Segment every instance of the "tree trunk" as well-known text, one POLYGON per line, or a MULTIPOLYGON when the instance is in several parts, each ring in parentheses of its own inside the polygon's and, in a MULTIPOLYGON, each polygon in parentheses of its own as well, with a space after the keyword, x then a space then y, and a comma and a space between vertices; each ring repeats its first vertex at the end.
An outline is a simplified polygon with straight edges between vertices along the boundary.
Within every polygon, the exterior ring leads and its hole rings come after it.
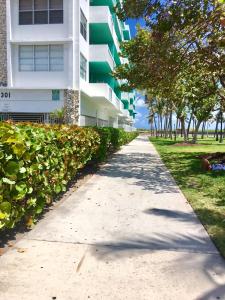
POLYGON ((160 127, 160 115, 158 113, 158 137, 160 137, 160 130, 161 132, 160 127))
POLYGON ((170 128, 170 138, 172 141, 173 137, 173 125, 172 116, 172 112, 170 112, 170 120, 169 124, 170 128))
POLYGON ((204 135, 205 127, 205 122, 203 122, 202 127, 202 132, 201 139, 204 139, 204 135))
POLYGON ((220 116, 220 138, 219 142, 222 143, 223 141, 223 113, 221 109, 220 116))
POLYGON ((195 128, 196 122, 195 124, 195 119, 193 117, 193 124, 192 128, 193 126, 192 131, 192 138, 194 135, 195 128))
POLYGON ((175 126, 174 135, 174 141, 178 140, 177 139, 177 132, 179 124, 179 120, 177 117, 176 123, 177 124, 173 126, 175 126))
POLYGON ((181 124, 181 128, 184 139, 184 142, 187 142, 188 140, 187 134, 185 126, 185 119, 186 118, 182 117, 180 119, 181 124))
POLYGON ((163 122, 162 115, 160 115, 160 127, 161 135, 159 136, 163 137, 162 129, 163 127, 163 122))
POLYGON ((219 117, 217 114, 216 125, 215 131, 216 141, 218 141, 219 140, 218 133, 219 117))
POLYGON ((168 115, 166 115, 165 118, 164 126, 164 130, 165 138, 168 138, 168 115))
POLYGON ((158 136, 157 123, 156 117, 154 113, 154 120, 155 134, 157 138, 158 136))
POLYGON ((193 136, 192 143, 195 144, 197 140, 198 132, 199 129, 201 124, 201 121, 198 120, 195 126, 195 130, 193 136))
POLYGON ((191 113, 190 118, 188 123, 187 132, 187 136, 189 137, 190 128, 193 116, 193 113, 191 113))

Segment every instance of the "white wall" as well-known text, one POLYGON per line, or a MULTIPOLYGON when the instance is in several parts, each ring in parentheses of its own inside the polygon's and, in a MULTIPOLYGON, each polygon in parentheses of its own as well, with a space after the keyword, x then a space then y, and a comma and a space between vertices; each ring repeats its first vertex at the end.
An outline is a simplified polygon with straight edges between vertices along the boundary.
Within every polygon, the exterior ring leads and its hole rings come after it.
MULTIPOLYGON (((89 24, 87 24, 87 40, 84 39, 80 33, 80 8, 89 21, 89 0, 64 0, 64 24, 30 25, 19 25, 19 0, 9 0, 7 3, 7 18, 8 40, 8 74, 9 82, 8 91, 14 90, 9 102, 3 101, 6 109, 16 112, 35 111, 52 111, 54 107, 63 106, 58 102, 51 103, 51 98, 44 91, 45 97, 45 102, 35 90, 38 89, 42 90, 47 89, 71 89, 80 90, 80 63, 80 52, 84 55, 87 60, 87 82, 83 82, 86 86, 89 81, 89 24), (64 44, 64 72, 19 72, 19 45, 42 45, 51 44, 64 44), (27 88, 29 101, 24 102, 24 92, 27 88)), ((0 108, 3 108, 2 103, 0 108)))
POLYGON ((36 41, 40 40, 41 41, 45 40, 49 41, 60 40, 69 38, 72 38, 73 28, 72 29, 73 8, 71 0, 64 0, 64 24, 54 24, 32 25, 19 25, 19 0, 9 0, 11 4, 11 14, 12 36, 12 40, 24 41, 31 41, 36 40, 36 41))
MULTIPOLYGON (((112 25, 111 15, 108 7, 89 7, 89 0, 64 0, 64 24, 30 25, 19 25, 19 0, 7 0, 7 14, 8 20, 7 24, 8 36, 8 68, 9 90, 0 89, 0 92, 10 92, 11 96, 9 99, 0 98, 0 111, 23 112, 50 112, 63 106, 63 89, 73 89, 83 91, 81 99, 80 114, 96 117, 96 112, 98 118, 106 120, 117 119, 118 111, 116 98, 113 93, 111 101, 109 100, 108 91, 100 89, 100 94, 95 94, 95 90, 89 82, 89 62, 90 58, 89 37, 89 21, 96 22, 107 22, 110 26, 115 43, 118 49, 118 44, 115 31, 112 25), (64 72, 19 72, 18 46, 27 44, 64 44, 64 72), (80 52, 84 55, 87 60, 87 81, 80 79, 80 52), (80 33, 80 10, 81 8, 88 22, 87 27, 87 39, 86 41, 80 33), (60 101, 52 101, 52 89, 61 89, 61 95, 60 101)), ((106 59, 103 53, 103 61, 106 59)), ((107 60, 112 59, 108 56, 107 60)))
POLYGON ((0 112, 20 112, 27 113, 25 112, 34 113, 38 113, 42 112, 47 113, 63 107, 64 102, 63 98, 64 94, 63 90, 60 91, 60 101, 52 101, 52 90, 26 90, 0 89, 0 112), (10 92, 10 97, 8 96, 10 92))
MULTIPOLYGON (((11 45, 12 65, 12 87, 15 88, 43 88, 60 89, 67 88, 70 84, 70 69, 71 67, 70 60, 72 56, 71 50, 72 48, 71 44, 64 44, 64 71, 60 72, 24 72, 19 71, 19 45, 15 44, 11 45)), ((72 80, 71 83, 72 85, 72 80)))
POLYGON ((80 52, 87 60, 87 78, 86 82, 89 82, 89 0, 73 0, 74 2, 74 15, 77 16, 74 20, 75 24, 74 25, 74 37, 73 35, 74 41, 74 66, 75 78, 74 82, 78 85, 73 87, 76 89, 80 89, 81 82, 82 80, 80 77, 80 52), (87 20, 87 38, 86 41, 80 33, 80 9, 83 12, 87 20))
POLYGON ((7 24, 8 30, 8 68, 9 88, 38 88, 42 89, 49 88, 53 89, 56 88, 60 89, 63 88, 74 88, 78 89, 78 78, 74 74, 74 68, 76 71, 79 65, 73 45, 74 33, 78 31, 79 18, 76 18, 76 12, 74 12, 73 2, 77 2, 77 0, 64 0, 64 24, 30 25, 19 25, 19 0, 9 0, 8 4, 7 14, 8 20, 7 24), (64 72, 19 72, 18 61, 18 49, 19 45, 26 45, 29 44, 35 45, 40 44, 64 44, 64 72), (76 59, 76 62, 72 62, 76 59))
POLYGON ((110 103, 105 99, 101 98, 97 99, 93 99, 87 96, 82 93, 81 96, 81 115, 95 117, 97 116, 99 119, 108 120, 111 118, 115 118, 117 117, 117 113, 115 109, 113 107, 111 103, 110 103))

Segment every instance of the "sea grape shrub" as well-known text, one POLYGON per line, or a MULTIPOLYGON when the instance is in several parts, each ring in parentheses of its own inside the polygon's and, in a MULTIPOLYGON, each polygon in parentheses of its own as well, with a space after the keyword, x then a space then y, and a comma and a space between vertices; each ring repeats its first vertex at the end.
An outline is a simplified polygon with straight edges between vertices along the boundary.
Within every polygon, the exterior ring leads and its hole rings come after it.
POLYGON ((32 225, 33 222, 46 206, 50 205, 55 198, 57 194, 66 191, 66 187, 69 181, 75 176, 79 169, 83 168, 88 162, 104 160, 109 152, 117 149, 122 145, 132 140, 137 136, 137 132, 127 133, 121 129, 107 128, 82 128, 77 126, 33 124, 29 123, 14 124, 1 121, 0 126, 0 229, 7 228, 13 228, 20 220, 25 219, 28 225, 32 225))
POLYGON ((115 128, 109 127, 105 127, 103 128, 95 128, 96 132, 100 135, 100 138, 101 142, 98 150, 96 154, 96 159, 100 161, 105 160, 109 152, 110 153, 111 153, 115 151, 120 147, 128 143, 138 136, 138 132, 134 131, 135 132, 126 132, 122 129, 115 128))

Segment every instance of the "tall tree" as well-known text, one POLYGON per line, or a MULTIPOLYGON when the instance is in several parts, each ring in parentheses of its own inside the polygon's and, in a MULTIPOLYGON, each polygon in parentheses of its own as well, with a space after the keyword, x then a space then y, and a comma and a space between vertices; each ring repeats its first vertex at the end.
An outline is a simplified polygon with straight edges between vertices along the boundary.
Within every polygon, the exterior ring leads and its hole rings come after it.
POLYGON ((135 88, 144 89, 155 98, 167 99, 171 102, 171 106, 175 108, 185 133, 185 120, 187 107, 193 109, 198 106, 203 116, 208 110, 210 106, 213 110, 213 101, 219 96, 224 102, 225 98, 225 53, 224 48, 225 44, 224 35, 224 1, 206 0, 167 0, 163 1, 159 0, 124 0, 122 6, 117 6, 117 12, 119 17, 123 19, 142 17, 146 20, 146 28, 138 28, 136 37, 132 40, 122 44, 121 51, 122 56, 128 56, 130 63, 119 66, 115 71, 115 77, 127 80, 123 87, 127 90, 135 88))

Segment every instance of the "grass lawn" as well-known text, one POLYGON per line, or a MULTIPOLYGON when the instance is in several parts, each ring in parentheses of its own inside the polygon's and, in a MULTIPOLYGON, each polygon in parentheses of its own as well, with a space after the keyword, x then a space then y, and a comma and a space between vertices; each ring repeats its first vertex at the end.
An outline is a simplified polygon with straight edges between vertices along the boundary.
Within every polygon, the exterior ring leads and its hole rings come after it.
POLYGON ((164 162, 172 174, 174 178, 198 216, 204 226, 207 230, 210 236, 223 256, 225 257, 225 171, 204 171, 201 164, 201 160, 195 157, 204 153, 221 152, 225 152, 225 144, 220 144, 212 139, 208 139, 200 140, 198 146, 176 146, 174 141, 167 140, 162 138, 149 138, 153 143, 160 154, 164 162))

